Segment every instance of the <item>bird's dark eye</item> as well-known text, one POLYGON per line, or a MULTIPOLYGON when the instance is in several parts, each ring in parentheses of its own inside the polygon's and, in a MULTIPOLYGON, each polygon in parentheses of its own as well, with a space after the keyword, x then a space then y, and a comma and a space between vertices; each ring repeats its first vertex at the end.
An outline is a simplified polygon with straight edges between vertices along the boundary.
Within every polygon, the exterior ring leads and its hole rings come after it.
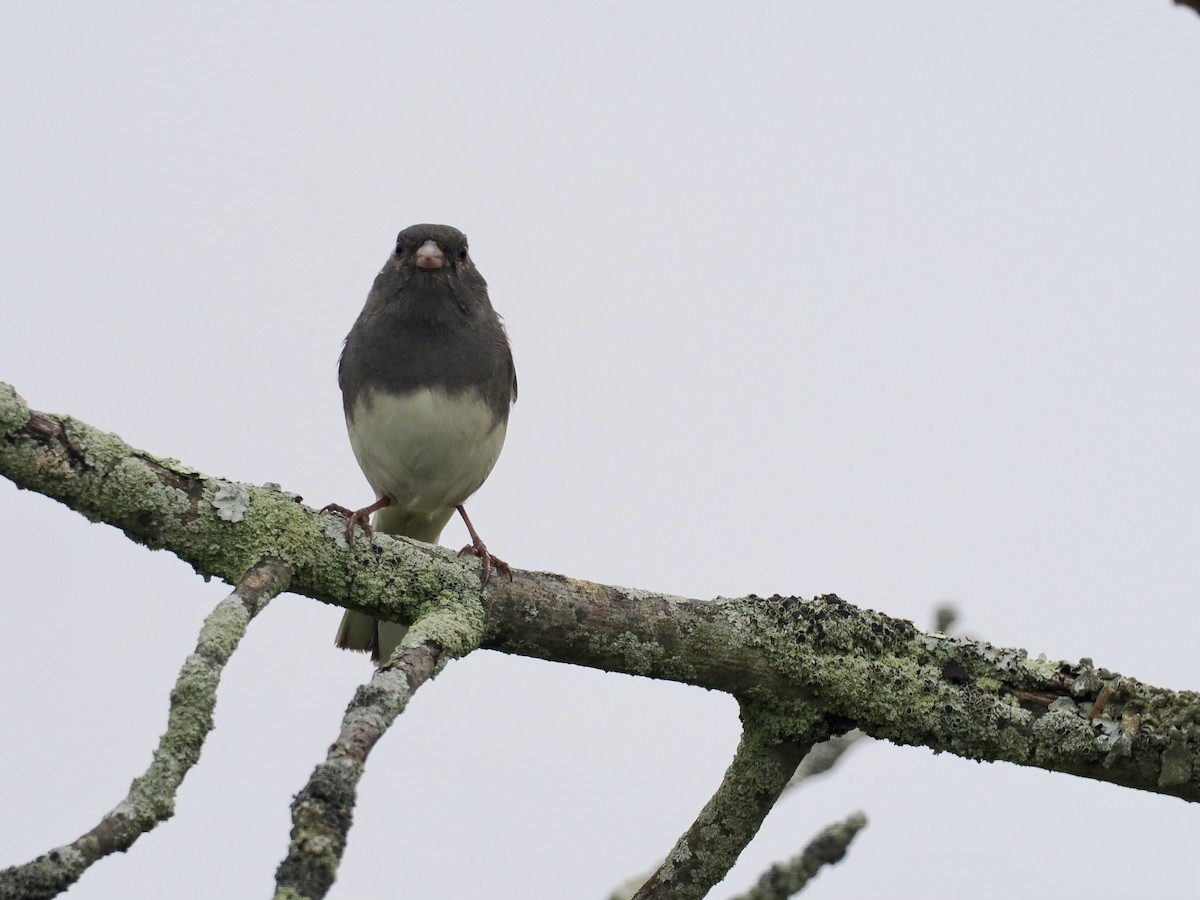
POLYGON ((465 244, 458 249, 457 254, 457 259, 461 262, 466 260, 468 256, 468 249, 465 244))
POLYGON ((405 245, 403 240, 398 239, 396 244, 395 251, 395 256, 402 256, 405 250, 405 245))

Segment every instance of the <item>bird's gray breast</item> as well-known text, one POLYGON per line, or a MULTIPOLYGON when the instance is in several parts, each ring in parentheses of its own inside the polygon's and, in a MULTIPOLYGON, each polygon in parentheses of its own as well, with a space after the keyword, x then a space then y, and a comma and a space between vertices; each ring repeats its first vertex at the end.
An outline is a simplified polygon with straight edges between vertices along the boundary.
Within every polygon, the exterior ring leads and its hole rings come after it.
POLYGON ((430 515, 462 503, 482 485, 495 464, 505 441, 506 423, 476 388, 451 391, 434 386, 399 392, 378 389, 362 391, 346 409, 349 436, 356 459, 376 494, 388 497, 403 510, 430 515))

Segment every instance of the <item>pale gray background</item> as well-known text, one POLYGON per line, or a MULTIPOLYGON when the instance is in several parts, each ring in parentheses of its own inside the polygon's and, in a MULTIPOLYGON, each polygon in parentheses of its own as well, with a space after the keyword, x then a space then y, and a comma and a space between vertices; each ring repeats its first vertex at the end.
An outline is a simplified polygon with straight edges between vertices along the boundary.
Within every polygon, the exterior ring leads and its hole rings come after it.
MULTIPOLYGON (((516 565, 693 596, 825 592, 926 625, 937 602, 959 602, 969 633, 1070 661, 1082 657, 1155 684, 1197 689, 1200 329, 1200 18, 1164 0, 1017 3, 860 1, 793 4, 355 4, 339 10, 293 4, 193 4, 151 14, 148 4, 8 4, 0 37, 3 122, 0 372, 37 408, 69 413, 217 476, 282 484, 315 505, 371 501, 344 434, 334 366, 340 343, 401 226, 429 220, 462 226, 511 331, 522 387, 502 461, 469 508, 491 547, 516 565)), ((666 851, 715 788, 738 738, 734 701, 700 690, 483 653, 452 666, 422 693, 372 756, 335 897, 598 897, 666 851)), ((228 589, 46 500, 2 484, 0 865, 24 860, 89 828, 143 768, 164 725, 168 690, 204 616, 228 589)), ((843 865, 822 874, 811 896, 1121 897, 1155 886, 1186 896, 1200 880, 1197 812, 1180 801, 1045 773, 876 744, 856 753, 837 775, 780 804, 717 896, 742 888, 828 823, 862 807, 872 819, 843 865)), ((367 660, 332 648, 339 610, 287 595, 255 622, 222 683, 215 730, 170 822, 86 875, 71 897, 266 897, 287 842, 289 800, 324 753, 367 660)))

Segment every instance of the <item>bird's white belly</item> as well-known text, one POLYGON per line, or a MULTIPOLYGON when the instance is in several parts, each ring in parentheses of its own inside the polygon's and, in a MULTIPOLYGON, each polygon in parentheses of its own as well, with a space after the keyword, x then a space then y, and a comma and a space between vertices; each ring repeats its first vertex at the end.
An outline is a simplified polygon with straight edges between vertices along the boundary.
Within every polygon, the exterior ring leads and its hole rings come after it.
POLYGON ((452 395, 441 389, 422 388, 401 396, 378 391, 363 392, 347 418, 350 441, 358 463, 377 495, 389 497, 398 507, 411 513, 432 514, 462 503, 482 485, 497 460, 505 439, 506 427, 474 390, 452 395))

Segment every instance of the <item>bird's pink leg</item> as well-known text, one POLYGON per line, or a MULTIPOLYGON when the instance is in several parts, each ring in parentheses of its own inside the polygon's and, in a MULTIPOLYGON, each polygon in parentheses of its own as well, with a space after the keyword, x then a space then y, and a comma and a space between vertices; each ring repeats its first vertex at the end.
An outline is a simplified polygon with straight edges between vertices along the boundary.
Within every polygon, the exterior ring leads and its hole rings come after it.
POLYGON ((472 543, 464 547, 459 551, 459 555, 471 554, 481 558, 481 584, 486 585, 489 581, 492 568, 509 575, 511 581, 512 577, 510 566, 506 562, 491 554, 471 523, 464 506, 460 504, 456 508, 463 520, 468 530, 472 543))

